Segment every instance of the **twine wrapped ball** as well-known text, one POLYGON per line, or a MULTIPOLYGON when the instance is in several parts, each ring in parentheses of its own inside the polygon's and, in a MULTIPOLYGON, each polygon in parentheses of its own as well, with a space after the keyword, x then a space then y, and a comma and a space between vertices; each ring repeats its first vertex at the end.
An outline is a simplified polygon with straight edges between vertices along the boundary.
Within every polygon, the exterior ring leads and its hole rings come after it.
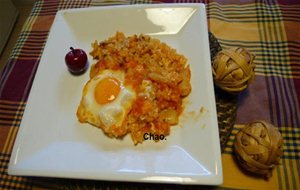
POLYGON ((238 132, 234 144, 234 148, 236 155, 238 161, 242 168, 252 173, 257 174, 264 177, 268 179, 268 178, 272 176, 272 170, 275 166, 279 164, 280 159, 283 154, 283 140, 278 130, 272 125, 264 121, 257 121, 247 125, 238 132))
POLYGON ((212 68, 215 84, 225 91, 235 94, 240 92, 247 88, 250 83, 254 80, 255 76, 254 70, 255 66, 254 61, 255 56, 245 49, 240 47, 236 47, 229 49, 224 49, 218 53, 214 59, 212 68))

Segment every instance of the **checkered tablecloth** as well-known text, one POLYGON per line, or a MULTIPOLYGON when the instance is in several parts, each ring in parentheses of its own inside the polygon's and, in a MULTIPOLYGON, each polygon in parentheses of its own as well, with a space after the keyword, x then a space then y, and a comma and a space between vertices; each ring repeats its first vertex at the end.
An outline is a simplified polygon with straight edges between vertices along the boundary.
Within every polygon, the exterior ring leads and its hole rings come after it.
POLYGON ((176 1, 168 0, 159 1, 143 0, 128 1, 124 0, 115 0, 111 1, 101 0, 39 0, 35 4, 21 32, 18 40, 0 76, 0 189, 33 189, 37 188, 56 189, 183 189, 197 189, 204 188, 204 186, 191 186, 152 184, 130 183, 47 178, 8 176, 7 169, 15 138, 17 134, 30 90, 53 20, 57 11, 62 9, 123 4, 148 3, 178 3, 199 2, 207 4, 207 16, 209 29, 216 37, 223 48, 227 48, 239 46, 246 48, 256 55, 256 67, 255 71, 256 79, 247 90, 238 95, 236 122, 222 157, 224 177, 224 182, 222 186, 205 188, 212 189, 300 189, 300 96, 300 2, 295 0, 265 0, 261 1, 247 0, 220 0, 212 1, 180 0, 176 1), (249 175, 241 170, 234 159, 232 147, 236 132, 245 124, 257 120, 265 120, 277 126, 284 139, 284 154, 280 164, 273 172, 273 176, 268 180, 249 175))

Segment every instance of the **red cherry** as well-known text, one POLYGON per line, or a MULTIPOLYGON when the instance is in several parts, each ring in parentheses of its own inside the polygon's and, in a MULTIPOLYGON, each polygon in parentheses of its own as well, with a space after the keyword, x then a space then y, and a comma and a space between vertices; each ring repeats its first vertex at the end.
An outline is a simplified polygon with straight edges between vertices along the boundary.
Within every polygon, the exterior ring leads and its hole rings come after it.
POLYGON ((87 68, 88 64, 87 59, 87 54, 81 49, 75 49, 72 47, 70 47, 71 51, 68 52, 65 57, 65 61, 67 66, 69 70, 72 74, 80 74, 84 72, 87 68))

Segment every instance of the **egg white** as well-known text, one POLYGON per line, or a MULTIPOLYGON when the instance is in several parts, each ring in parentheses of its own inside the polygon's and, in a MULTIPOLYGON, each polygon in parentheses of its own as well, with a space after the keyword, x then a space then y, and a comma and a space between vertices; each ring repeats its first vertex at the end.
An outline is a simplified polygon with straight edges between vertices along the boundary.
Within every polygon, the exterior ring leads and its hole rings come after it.
POLYGON ((80 107, 84 110, 82 113, 87 113, 88 117, 84 118, 85 121, 104 129, 104 131, 109 132, 111 127, 121 127, 128 113, 129 112, 136 97, 135 91, 130 87, 124 85, 125 74, 121 71, 105 70, 96 76, 89 80, 85 87, 86 93, 83 95, 80 107), (116 99, 111 102, 102 105, 97 103, 95 99, 95 90, 98 83, 102 80, 109 77, 119 80, 120 84, 120 91, 116 99))

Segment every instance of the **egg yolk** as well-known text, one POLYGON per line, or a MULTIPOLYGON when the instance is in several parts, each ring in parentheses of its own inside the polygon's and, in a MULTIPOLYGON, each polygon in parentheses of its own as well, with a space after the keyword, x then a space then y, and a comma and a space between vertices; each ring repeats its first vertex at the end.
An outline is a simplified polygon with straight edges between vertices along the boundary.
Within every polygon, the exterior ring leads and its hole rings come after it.
POLYGON ((94 92, 95 99, 98 104, 105 104, 114 101, 117 97, 120 92, 121 88, 120 87, 120 83, 117 79, 113 78, 105 78, 98 83, 95 89, 95 94, 94 92))

